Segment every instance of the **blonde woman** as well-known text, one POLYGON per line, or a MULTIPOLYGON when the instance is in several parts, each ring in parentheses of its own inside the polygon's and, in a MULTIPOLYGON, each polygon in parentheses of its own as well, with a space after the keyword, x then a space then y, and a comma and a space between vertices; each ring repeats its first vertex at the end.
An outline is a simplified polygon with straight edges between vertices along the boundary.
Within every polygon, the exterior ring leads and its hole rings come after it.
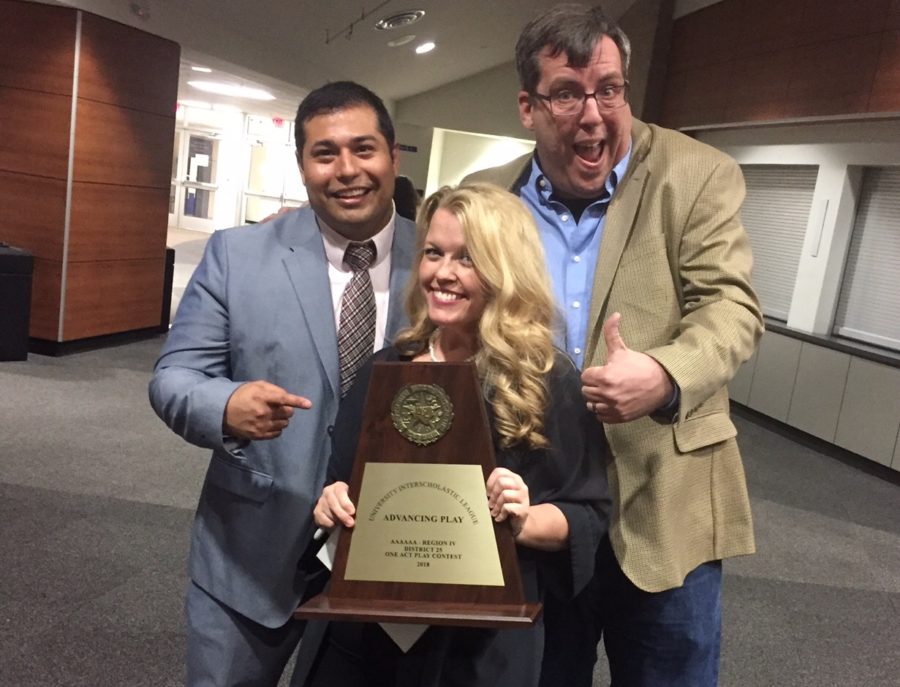
MULTIPOLYGON (((493 430, 498 466, 485 483, 490 513, 498 522, 507 522, 515 537, 527 596, 538 601, 551 586, 559 596, 573 595, 591 578, 596 545, 605 528, 608 506, 604 462, 604 443, 600 426, 585 408, 577 369, 565 355, 554 348, 552 330, 556 313, 537 230, 530 214, 514 195, 487 184, 442 189, 425 201, 418 219, 417 262, 406 302, 411 325, 399 335, 394 345, 374 355, 375 360, 426 362, 475 360, 493 430)), ((538 684, 543 645, 543 626, 539 621, 531 631, 433 627, 404 655, 375 624, 331 623, 312 685, 456 685, 525 686, 538 684)), ((335 441, 328 482, 313 513, 321 527, 354 527, 355 508, 348 497, 348 487, 371 366, 366 365, 342 405, 334 431, 335 441)))

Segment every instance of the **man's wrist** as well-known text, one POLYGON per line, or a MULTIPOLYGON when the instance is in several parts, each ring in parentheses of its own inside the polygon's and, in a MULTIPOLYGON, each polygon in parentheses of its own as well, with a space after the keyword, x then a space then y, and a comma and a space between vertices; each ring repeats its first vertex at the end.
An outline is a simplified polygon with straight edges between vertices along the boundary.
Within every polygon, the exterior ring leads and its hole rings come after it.
POLYGON ((668 424, 674 424, 678 422, 679 417, 680 395, 680 388, 676 382, 669 376, 673 389, 672 394, 668 401, 659 407, 650 414, 651 418, 660 422, 668 424))

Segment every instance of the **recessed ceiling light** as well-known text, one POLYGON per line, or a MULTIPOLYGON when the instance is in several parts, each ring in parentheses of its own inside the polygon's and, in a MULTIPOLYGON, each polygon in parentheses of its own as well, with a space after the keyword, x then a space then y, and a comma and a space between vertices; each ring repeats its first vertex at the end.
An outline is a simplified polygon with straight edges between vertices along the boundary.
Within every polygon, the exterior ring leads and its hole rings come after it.
POLYGON ((375 28, 379 30, 390 30, 410 25, 420 20, 425 14, 424 10, 418 9, 406 11, 389 16, 382 19, 375 24, 375 28))
POLYGON ((387 46, 393 48, 402 46, 407 44, 415 40, 416 36, 412 34, 409 34, 387 42, 387 46))
POLYGON ((419 45, 415 49, 416 54, 424 54, 429 52, 433 50, 436 46, 434 42, 429 41, 419 45))
POLYGON ((205 73, 211 73, 212 69, 207 67, 197 66, 190 66, 193 71, 205 73))
POLYGON ((189 81, 188 85, 202 91, 228 96, 258 100, 269 101, 277 99, 274 95, 262 89, 248 87, 218 82, 204 81, 189 81))
POLYGON ((177 102, 182 106, 198 109, 204 109, 208 110, 212 109, 212 104, 204 101, 192 100, 181 100, 177 102))

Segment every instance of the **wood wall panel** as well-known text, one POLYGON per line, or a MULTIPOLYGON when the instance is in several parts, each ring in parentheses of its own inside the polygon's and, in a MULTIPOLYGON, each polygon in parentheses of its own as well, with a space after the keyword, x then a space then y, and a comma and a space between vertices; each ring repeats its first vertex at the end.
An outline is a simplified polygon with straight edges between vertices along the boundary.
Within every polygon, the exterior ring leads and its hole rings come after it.
POLYGON ((872 92, 867 109, 872 112, 900 111, 900 30, 885 32, 882 36, 882 42, 878 66, 876 72, 872 92))
POLYGON ((790 75, 790 87, 786 100, 786 111, 789 117, 823 116, 866 111, 877 67, 881 44, 880 33, 839 40, 842 49, 837 50, 835 43, 822 43, 792 51, 785 57, 788 61, 785 65, 790 75))
POLYGON ((722 121, 726 106, 732 66, 729 62, 702 68, 693 69, 670 74, 667 84, 662 118, 671 126, 676 127, 694 122, 711 123, 722 121))
POLYGON ((100 184, 89 184, 76 182, 73 186, 72 206, 69 241, 69 259, 74 262, 120 259, 159 258, 165 254, 166 237, 168 218, 169 187, 162 189, 100 184))
POLYGON ((780 119, 788 116, 786 106, 789 90, 789 81, 784 71, 784 66, 787 55, 790 51, 786 50, 765 55, 742 58, 734 62, 730 83, 726 85, 727 103, 722 121, 742 121, 766 119, 780 119))
POLYGON ((32 285, 32 295, 30 325, 30 337, 56 341, 58 337, 58 329, 60 302, 62 263, 58 261, 35 258, 32 285))
POLYGON ((845 38, 881 32, 884 28, 892 0, 852 0, 852 2, 824 2, 820 0, 805 0, 802 32, 809 42, 829 42, 845 38))
POLYGON ((0 171, 10 171, 65 180, 67 176, 71 109, 71 97, 10 88, 0 86, 0 171))
MULTIPOLYGON (((739 58, 768 54, 800 46, 811 39, 805 34, 803 16, 807 0, 742 0, 738 37, 733 47, 732 56, 739 58)), ((697 37, 702 46, 703 37, 697 37)))
POLYGON ((169 189, 171 181, 171 165, 175 124, 174 114, 168 117, 146 113, 79 98, 77 107, 75 161, 73 176, 75 181, 162 188, 169 189))
POLYGON ((63 180, 0 171, 0 236, 0 240, 25 249, 37 257, 58 261, 62 260, 66 186, 63 180))
POLYGON ((741 1, 718 3, 683 17, 675 22, 672 35, 671 59, 669 63, 670 71, 675 72, 724 61, 729 59, 739 38, 741 30, 742 8, 741 1))
POLYGON ((165 116, 174 116, 177 96, 180 50, 178 44, 113 21, 85 13, 82 22, 82 47, 79 78, 79 97, 165 116))
POLYGON ((105 261, 70 263, 67 273, 67 291, 63 340, 68 341, 158 326, 160 322, 164 273, 164 255, 157 259, 105 261))
POLYGON ((71 96, 73 81, 76 13, 73 9, 6 0, 0 1, 0 85, 71 96))
POLYGON ((36 255, 32 290, 31 337, 57 342, 61 306, 64 301, 64 341, 159 326, 164 275, 165 244, 178 73, 179 48, 175 43, 86 13, 32 2, 0 1, 0 237, 28 249, 36 255), (68 180, 76 19, 83 18, 72 180, 68 180), (67 182, 73 182, 68 252, 64 251, 67 182), (61 295, 63 271, 67 275, 64 300, 61 295))
POLYGON ((670 57, 671 69, 660 121, 668 126, 681 127, 881 112, 900 111, 900 0, 859 0, 855 2, 823 3, 818 0, 725 0, 676 20, 670 57), (723 110, 719 96, 702 96, 701 89, 723 88, 726 105, 723 110), (723 72, 731 76, 722 80, 723 72))
POLYGON ((900 30, 900 0, 892 0, 888 13, 885 25, 885 30, 900 30))

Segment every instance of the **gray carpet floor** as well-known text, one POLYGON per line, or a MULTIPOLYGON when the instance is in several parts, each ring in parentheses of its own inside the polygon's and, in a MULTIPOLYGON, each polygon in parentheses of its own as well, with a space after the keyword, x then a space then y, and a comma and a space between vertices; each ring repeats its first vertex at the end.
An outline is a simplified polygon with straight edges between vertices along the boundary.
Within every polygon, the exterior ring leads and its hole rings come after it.
MULTIPOLYGON (((182 597, 187 580, 184 571, 189 529, 206 462, 206 452, 181 441, 154 416, 146 400, 146 383, 162 338, 52 359, 32 354, 28 362, 0 363, 0 683, 4 687, 67 685, 163 686, 183 684, 182 597)), ((739 687, 860 685, 868 687, 897 686, 900 676, 900 485, 889 473, 817 452, 745 416, 736 417, 753 503, 759 554, 725 563, 722 685, 739 687)), ((599 665, 596 685, 609 684, 603 665, 599 665)))

